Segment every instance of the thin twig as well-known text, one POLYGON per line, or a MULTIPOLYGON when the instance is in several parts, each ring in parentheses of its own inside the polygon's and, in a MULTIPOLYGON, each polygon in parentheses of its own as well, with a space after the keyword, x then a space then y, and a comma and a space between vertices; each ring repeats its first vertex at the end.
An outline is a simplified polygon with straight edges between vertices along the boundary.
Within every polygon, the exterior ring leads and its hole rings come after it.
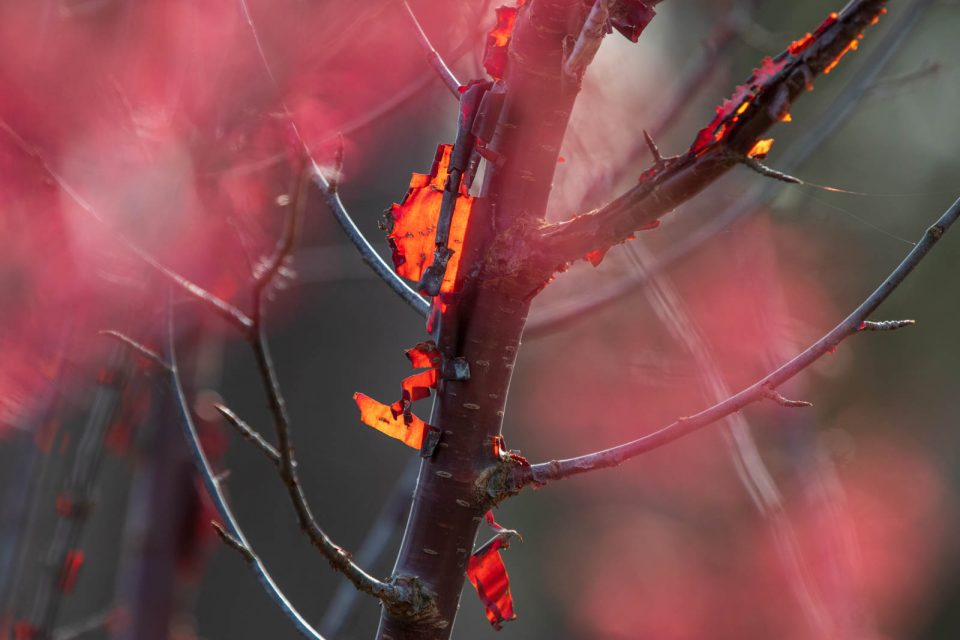
POLYGON ((455 96, 459 96, 459 89, 461 84, 433 46, 423 29, 415 15, 407 0, 401 0, 404 6, 407 14, 412 22, 416 32, 419 46, 423 49, 429 64, 435 71, 449 91, 455 96))
POLYGON ((384 282, 421 315, 425 317, 429 311, 429 304, 424 300, 399 276, 386 263, 373 248, 356 225, 340 199, 337 190, 331 188, 330 182, 313 158, 312 152, 301 134, 281 92, 279 84, 262 47, 259 36, 245 0, 238 0, 249 27, 263 67, 279 99, 284 114, 308 161, 308 165, 313 175, 313 181, 322 194, 338 222, 360 253, 364 260, 384 282))
POLYGON ((829 332, 797 356, 757 382, 723 401, 694 415, 682 418, 648 435, 615 447, 569 459, 533 465, 519 472, 517 482, 520 487, 530 484, 542 485, 550 481, 602 468, 612 467, 641 454, 664 445, 727 416, 765 397, 769 386, 778 387, 798 374, 824 355, 835 350, 838 344, 851 335, 859 332, 861 325, 904 280, 923 259, 960 215, 960 198, 933 225, 928 228, 921 239, 896 268, 852 313, 829 332))
MULTIPOLYGON (((933 0, 914 0, 876 46, 861 66, 854 80, 842 90, 819 119, 817 125, 784 152, 778 162, 782 171, 791 172, 815 153, 849 117, 917 25, 920 18, 931 5, 933 0)), ((739 199, 717 214, 711 213, 711 218, 691 233, 679 239, 658 255, 655 263, 649 266, 649 274, 655 275, 689 255, 739 219, 756 211, 780 192, 780 185, 769 181, 761 181, 756 183, 739 199)), ((562 308, 534 316, 525 329, 524 335, 528 340, 552 334, 592 316, 597 311, 615 303, 646 284, 648 278, 635 276, 614 282, 602 288, 588 299, 566 304, 562 308)))
POLYGON ((162 370, 169 372, 169 365, 157 352, 150 349, 141 343, 134 340, 126 334, 116 330, 103 330, 98 332, 100 335, 112 338, 132 349, 152 362, 162 370))
POLYGON ((202 445, 189 408, 179 375, 174 339, 174 320, 172 304, 168 303, 167 359, 169 364, 172 390, 180 415, 180 424, 202 481, 213 504, 222 522, 223 529, 250 552, 250 556, 245 556, 253 572, 270 597, 304 637, 314 640, 324 640, 322 635, 310 626, 289 601, 274 581, 260 559, 253 551, 232 511, 220 486, 220 482, 207 457, 202 445))
MULTIPOLYGON (((741 413, 732 413, 725 418, 725 437, 738 476, 759 513, 766 518, 794 593, 808 620, 812 630, 819 637, 830 637, 829 620, 821 591, 804 566, 797 536, 786 512, 782 495, 772 475, 763 460, 752 433, 750 425, 741 413)), ((688 351, 697 364, 706 385, 705 395, 708 401, 719 402, 730 396, 732 392, 726 383, 707 339, 693 317, 688 312, 683 299, 667 276, 650 274, 647 266, 653 258, 640 238, 628 246, 628 254, 633 260, 635 266, 648 280, 649 286, 644 290, 650 303, 664 326, 688 351)))
POLYGON ((585 71, 594 58, 604 38, 608 34, 610 16, 608 9, 608 0, 595 0, 593 5, 569 54, 564 62, 564 72, 568 79, 579 83, 585 71))
POLYGON ((215 403, 214 407, 229 424, 235 428, 242 437, 259 449, 279 468, 280 462, 280 454, 277 449, 264 439, 262 435, 247 424, 247 423, 228 407, 220 403, 215 403))
POLYGON ((329 190, 329 182, 318 165, 313 164, 313 179, 318 189, 324 197, 335 218, 362 258, 389 288, 420 315, 426 318, 430 309, 430 304, 423 298, 402 278, 394 270, 369 243, 344 206, 338 192, 329 190))

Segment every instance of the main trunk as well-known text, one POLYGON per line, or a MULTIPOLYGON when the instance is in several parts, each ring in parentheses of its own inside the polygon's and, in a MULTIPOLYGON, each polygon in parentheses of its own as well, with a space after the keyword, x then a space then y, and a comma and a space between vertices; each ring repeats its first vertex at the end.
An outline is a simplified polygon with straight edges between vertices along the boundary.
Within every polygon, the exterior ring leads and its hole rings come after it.
POLYGON ((493 440, 500 432, 509 386, 531 297, 543 283, 544 273, 516 274, 515 264, 524 257, 527 235, 543 218, 560 147, 578 87, 562 78, 563 42, 569 33, 575 37, 583 21, 581 0, 532 0, 521 9, 510 46, 510 59, 505 76, 506 98, 490 148, 505 159, 499 170, 489 165, 482 196, 472 216, 460 269, 470 274, 459 297, 449 300, 439 324, 438 346, 447 354, 466 358, 470 367, 470 380, 441 382, 430 423, 443 431, 441 444, 432 458, 423 461, 406 530, 394 570, 394 579, 417 579, 435 599, 435 615, 418 621, 383 610, 377 638, 384 640, 443 640, 450 638, 465 577, 465 570, 483 514, 490 506, 476 486, 479 476, 495 464, 493 440))

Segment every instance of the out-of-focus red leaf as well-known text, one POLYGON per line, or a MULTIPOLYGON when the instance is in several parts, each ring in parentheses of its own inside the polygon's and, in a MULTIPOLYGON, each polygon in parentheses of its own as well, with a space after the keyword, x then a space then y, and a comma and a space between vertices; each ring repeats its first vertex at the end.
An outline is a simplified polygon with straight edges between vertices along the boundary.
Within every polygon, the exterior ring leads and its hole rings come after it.
POLYGON ((12 636, 13 640, 33 640, 39 637, 39 629, 28 621, 18 620, 12 626, 12 636))
MULTIPOLYGON (((390 228, 388 239, 396 272, 400 275, 418 283, 424 270, 432 264, 434 255, 436 230, 443 196, 443 190, 449 176, 448 169, 453 145, 439 145, 430 175, 413 173, 408 191, 402 203, 393 205, 388 215, 390 228)), ((451 219, 448 247, 454 251, 449 261, 440 291, 446 293, 455 291, 460 256, 473 201, 462 184, 451 219)))
POLYGON ((610 3, 610 22, 613 27, 632 42, 638 42, 640 36, 645 28, 652 20, 655 15, 655 11, 649 2, 641 0, 618 0, 610 3))
POLYGON ((518 534, 514 531, 505 529, 494 520, 492 512, 488 511, 486 515, 487 523, 495 530, 497 535, 472 554, 468 561, 466 574, 468 579, 475 589, 485 608, 486 616, 495 629, 500 630, 503 622, 516 619, 507 571, 500 555, 500 550, 508 548, 510 538, 518 534))
POLYGON ((61 571, 59 579, 59 588, 63 593, 70 594, 75 587, 79 572, 85 561, 85 556, 83 551, 78 549, 71 549, 66 556, 61 571))
POLYGON ((44 422, 43 422, 37 430, 34 435, 35 444, 40 451, 45 454, 49 454, 52 450, 54 442, 60 430, 60 422, 58 418, 54 417, 44 422))
POLYGON ((409 412, 396 414, 390 406, 381 403, 361 393, 354 393, 354 399, 361 413, 360 417, 362 422, 393 438, 400 440, 405 444, 417 450, 421 449, 428 425, 415 415, 409 412))

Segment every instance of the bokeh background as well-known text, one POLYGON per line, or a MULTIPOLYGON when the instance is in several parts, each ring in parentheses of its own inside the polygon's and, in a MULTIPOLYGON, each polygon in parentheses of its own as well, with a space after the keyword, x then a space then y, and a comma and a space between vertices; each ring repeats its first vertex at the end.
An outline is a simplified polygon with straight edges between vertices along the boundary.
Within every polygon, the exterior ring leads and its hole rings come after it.
MULTIPOLYGON (((247 262, 269 253, 289 203, 296 146, 283 113, 287 108, 321 164, 332 165, 338 131, 344 136, 343 198, 361 228, 386 256, 378 219, 405 192, 411 171, 427 172, 436 144, 453 140, 457 106, 426 65, 400 3, 248 0, 270 76, 239 5, 231 0, 4 0, 0 5, 0 623, 8 637, 52 614, 60 639, 90 623, 88 637, 295 638, 296 634, 236 555, 212 536, 161 377, 96 333, 102 329, 122 329, 150 346, 161 346, 165 287, 117 238, 121 233, 182 274, 245 307, 247 262), (95 507, 82 518, 57 499, 88 488, 95 507), (63 575, 63 550, 83 553, 78 573, 63 575), (107 223, 94 221, 73 196, 86 200, 107 223)), ((498 632, 503 638, 851 638, 942 639, 960 636, 960 423, 956 285, 960 240, 950 235, 881 309, 878 319, 914 317, 918 325, 900 332, 854 336, 782 391, 815 404, 810 410, 757 405, 743 413, 778 492, 761 510, 743 483, 724 425, 715 425, 621 467, 526 493, 499 508, 496 519, 525 536, 504 553, 519 619, 498 632)), ((598 268, 578 263, 540 295, 518 364, 504 429, 507 444, 532 460, 569 456, 631 439, 712 403, 709 381, 676 326, 694 327, 726 385, 737 390, 799 351, 850 312, 898 262, 922 232, 959 194, 960 11, 955 1, 897 0, 860 46, 794 106, 792 123, 779 126, 768 162, 820 187, 779 185, 739 168, 643 236, 642 252, 616 247, 598 268), (637 284, 613 303, 560 323, 542 324, 623 283, 639 282, 659 257, 658 284, 678 296, 685 323, 659 316, 649 289, 637 284), (733 206, 743 213, 700 244, 694 241, 733 206), (879 72, 853 99, 844 95, 870 68, 879 72), (876 54, 886 47, 893 55, 879 68, 876 54)), ((392 400, 408 369, 402 350, 425 338, 424 323, 371 274, 314 193, 290 280, 275 294, 268 321, 279 372, 292 412, 303 483, 321 524, 339 544, 356 551, 383 509, 401 495, 412 452, 359 423, 352 393, 392 400)), ((767 55, 775 54, 841 7, 828 1, 666 0, 638 45, 611 35, 588 73, 557 172, 550 216, 558 220, 622 190, 648 166, 641 130, 653 130, 665 154, 683 152, 719 102, 767 55)), ((272 467, 216 420, 210 403, 220 397, 255 426, 269 423, 250 353, 220 321, 186 304, 178 306, 180 356, 205 438, 248 536, 298 609, 319 625, 341 581, 302 536, 272 467)), ((412 1, 432 40, 461 80, 479 77, 483 35, 494 20, 489 3, 412 1)), ((493 637, 479 601, 467 584, 454 636, 463 639, 493 637)), ((362 598, 336 638, 371 638, 378 605, 362 598)), ((401 531, 394 526, 372 572, 388 575, 401 531)))

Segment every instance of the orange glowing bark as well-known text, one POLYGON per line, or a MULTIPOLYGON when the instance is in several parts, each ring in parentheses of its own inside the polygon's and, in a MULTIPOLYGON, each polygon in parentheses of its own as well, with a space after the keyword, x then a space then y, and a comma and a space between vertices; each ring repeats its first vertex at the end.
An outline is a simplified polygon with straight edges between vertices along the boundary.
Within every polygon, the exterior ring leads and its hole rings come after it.
POLYGON ((466 573, 468 579, 475 589, 484 605, 486 616, 495 629, 500 630, 503 622, 516 619, 507 571, 500 555, 500 550, 508 548, 510 539, 516 532, 505 529, 494 521, 492 513, 488 511, 486 516, 487 523, 498 533, 496 537, 472 554, 468 561, 466 573))
POLYGON ((430 389, 435 388, 437 383, 437 369, 431 369, 407 377, 402 382, 402 400, 392 405, 395 409, 399 407, 401 412, 407 411, 411 403, 430 396, 430 389))
POLYGON ((730 131, 732 127, 746 111, 766 82, 785 66, 787 62, 787 57, 781 57, 777 60, 770 57, 765 57, 746 83, 737 87, 731 96, 715 108, 716 115, 712 121, 698 133, 697 137, 689 152, 692 156, 699 156, 716 143, 722 142, 730 131))
POLYGON ((361 393, 354 393, 354 399, 361 413, 360 417, 362 422, 393 438, 398 439, 408 446, 417 450, 421 449, 428 425, 419 418, 411 413, 403 413, 395 414, 390 406, 385 405, 361 393))
POLYGON ((424 341, 405 351, 406 354, 411 363, 412 367, 416 369, 425 368, 436 368, 440 366, 442 361, 442 356, 434 341, 424 341))
POLYGON ((773 138, 765 138, 757 141, 747 153, 748 157, 755 158, 763 158, 768 154, 772 147, 774 140, 773 138))
POLYGON ((847 45, 828 66, 824 69, 823 73, 828 74, 837 66, 842 58, 850 51, 858 49, 859 39, 862 39, 862 33, 856 38, 852 39, 847 45))
POLYGON ((526 0, 518 0, 514 6, 503 5, 496 9, 496 22, 493 28, 488 32, 484 50, 483 65, 490 76, 499 81, 504 77, 508 56, 507 51, 517 17, 519 8, 524 4, 526 0))
MULTIPOLYGON (((439 145, 430 174, 413 174, 408 191, 401 204, 393 204, 388 215, 389 225, 388 241, 392 249, 392 256, 396 273, 418 283, 426 268, 432 264, 434 258, 436 229, 443 197, 443 191, 449 175, 448 169, 453 145, 439 145)), ((459 261, 467 226, 474 200, 462 186, 452 215, 448 246, 454 252, 449 261, 441 287, 441 292, 448 293, 456 290, 459 261)))

